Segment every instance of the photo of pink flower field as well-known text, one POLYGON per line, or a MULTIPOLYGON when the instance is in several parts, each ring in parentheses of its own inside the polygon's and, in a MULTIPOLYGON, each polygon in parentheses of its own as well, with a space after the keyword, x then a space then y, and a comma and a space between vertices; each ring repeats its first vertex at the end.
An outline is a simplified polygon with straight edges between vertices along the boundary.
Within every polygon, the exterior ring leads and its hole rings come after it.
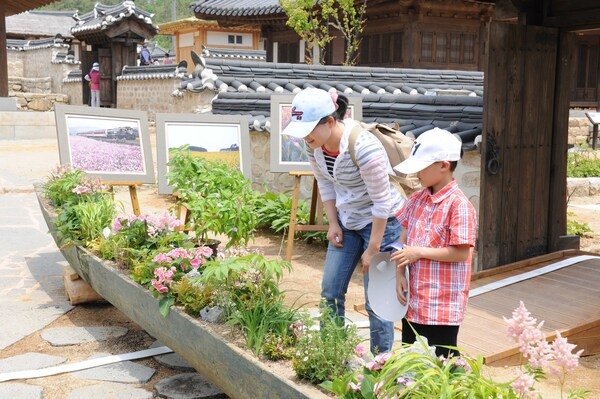
POLYGON ((92 172, 115 173, 145 173, 141 149, 140 145, 138 141, 130 142, 115 142, 101 141, 91 138, 79 136, 69 136, 70 143, 72 166, 83 170, 92 172))

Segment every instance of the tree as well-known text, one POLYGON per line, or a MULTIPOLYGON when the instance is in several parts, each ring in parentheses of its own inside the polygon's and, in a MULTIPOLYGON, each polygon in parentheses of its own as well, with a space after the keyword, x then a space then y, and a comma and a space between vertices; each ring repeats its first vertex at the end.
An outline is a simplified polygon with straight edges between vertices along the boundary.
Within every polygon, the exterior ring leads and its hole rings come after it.
POLYGON ((355 7, 355 0, 336 0, 340 10, 331 9, 329 13, 333 20, 330 24, 342 34, 345 40, 346 47, 344 65, 349 66, 354 65, 358 59, 361 37, 365 22, 364 16, 366 11, 367 4, 367 0, 363 0, 362 5, 355 7))
POLYGON ((344 65, 354 65, 358 56, 361 35, 365 22, 364 15, 366 11, 367 2, 364 0, 360 6, 356 7, 354 0, 280 0, 280 4, 288 17, 287 25, 294 29, 301 39, 305 41, 307 45, 306 51, 308 55, 308 60, 312 63, 324 59, 324 48, 333 38, 330 32, 330 26, 341 32, 346 44, 344 65), (321 50, 321 57, 317 59, 315 52, 315 46, 321 50))
POLYGON ((324 51, 325 47, 332 39, 329 33, 329 11, 333 9, 333 4, 335 0, 325 0, 316 3, 315 0, 280 0, 280 4, 289 18, 286 24, 294 30, 306 44, 307 63, 315 64, 320 63, 324 56, 324 51), (320 52, 319 57, 315 52, 317 47, 320 52), (327 3, 324 8, 323 3, 327 3))

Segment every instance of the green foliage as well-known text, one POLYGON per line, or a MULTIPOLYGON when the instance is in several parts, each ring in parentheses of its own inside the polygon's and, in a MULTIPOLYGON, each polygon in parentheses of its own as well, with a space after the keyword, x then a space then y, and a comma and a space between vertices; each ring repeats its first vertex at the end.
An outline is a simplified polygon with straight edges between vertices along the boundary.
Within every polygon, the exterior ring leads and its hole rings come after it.
POLYGON ((346 46, 345 57, 343 65, 348 66, 355 65, 358 58, 358 54, 361 40, 361 36, 366 19, 364 17, 367 6, 367 1, 363 0, 359 6, 354 0, 336 0, 333 2, 324 2, 322 8, 331 7, 326 13, 331 16, 330 24, 341 33, 345 40, 346 46))
POLYGON ((279 291, 278 285, 284 271, 291 268, 290 263, 279 259, 270 260, 260 254, 249 254, 249 255, 207 262, 202 274, 199 279, 204 284, 212 286, 218 294, 218 305, 225 310, 227 321, 230 325, 239 326, 248 348, 258 356, 261 352, 268 334, 283 336, 287 333, 289 325, 298 318, 297 309, 285 307, 283 303, 284 294, 279 291))
POLYGON ((567 215, 568 216, 567 223, 567 234, 571 235, 584 236, 588 233, 592 233, 592 230, 588 224, 584 222, 579 222, 571 218, 575 216, 573 212, 568 212, 567 215))
MULTIPOLYGON (((256 210, 258 221, 256 226, 267 228, 276 233, 285 233, 289 228, 290 217, 292 205, 292 197, 284 193, 278 194, 267 192, 263 195, 257 197, 256 204, 256 210)), ((297 215, 296 219, 298 224, 308 224, 310 216, 310 205, 308 201, 304 200, 299 200, 297 210, 297 215)), ((326 243, 326 232, 296 232, 296 236, 302 239, 307 240, 312 239, 320 243, 326 243)), ((324 223, 328 222, 324 214, 324 223)))
POLYGON ((360 42, 360 36, 364 27, 365 20, 364 16, 367 4, 366 0, 361 5, 356 6, 354 0, 325 0, 317 2, 310 0, 280 0, 280 4, 288 17, 286 24, 293 29, 307 44, 306 50, 309 63, 316 63, 316 58, 312 48, 317 45, 320 50, 320 60, 321 64, 325 58, 325 46, 334 39, 330 32, 330 27, 337 29, 345 39, 346 45, 346 51, 344 65, 348 66, 356 64, 360 42))
POLYGON ((288 18, 286 24, 290 27, 305 41, 308 63, 316 63, 316 58, 312 48, 317 45, 320 49, 320 61, 324 60, 324 50, 327 44, 333 39, 329 33, 329 19, 331 10, 333 10, 333 4, 335 0, 325 0, 315 5, 315 0, 280 0, 280 5, 284 10, 288 18))
POLYGON ((357 333, 356 326, 352 324, 343 325, 336 317, 332 317, 332 310, 326 306, 321 306, 320 329, 305 328, 296 345, 296 351, 292 359, 292 367, 298 377, 316 384, 329 380, 340 378, 347 373, 347 363, 352 357, 356 346, 361 340, 357 333))
POLYGON ((592 177, 600 177, 600 159, 591 151, 585 151, 583 152, 569 152, 567 160, 567 177, 579 178, 592 177))
POLYGON ((104 229, 109 227, 116 214, 115 203, 111 197, 104 197, 94 201, 89 198, 73 206, 74 215, 79 224, 79 230, 78 239, 86 243, 88 243, 102 236, 104 229))
POLYGON ((207 242, 209 233, 226 235, 229 239, 226 248, 236 245, 246 245, 252 237, 256 228, 257 220, 255 210, 256 195, 251 187, 251 182, 245 177, 241 171, 234 169, 222 162, 208 159, 198 156, 193 156, 188 146, 184 146, 173 152, 168 163, 169 171, 165 176, 177 194, 179 203, 187 208, 189 212, 190 229, 194 231, 199 242, 207 242))
POLYGON ((43 183, 42 188, 45 197, 50 200, 57 213, 55 224, 59 239, 64 243, 75 242, 89 243, 100 238, 104 228, 109 226, 116 212, 114 200, 108 188, 102 184, 99 179, 88 178, 82 170, 72 169, 68 166, 61 166, 51 172, 47 180, 43 183))
POLYGON ((475 398, 518 399, 517 395, 513 392, 509 383, 497 383, 483 376, 483 358, 472 359, 467 357, 452 358, 449 360, 441 359, 436 356, 434 347, 428 347, 426 342, 420 337, 414 345, 403 344, 402 349, 392 353, 380 354, 366 364, 360 369, 333 380, 322 383, 321 387, 337 394, 337 398, 354 399, 382 397, 389 398, 421 398, 425 399, 436 398, 475 398))
POLYGON ((182 305, 188 314, 198 317, 201 310, 205 307, 210 305, 213 299, 213 294, 214 288, 209 285, 199 283, 197 278, 192 278, 185 276, 179 281, 173 284, 172 288, 173 292, 177 299, 177 303, 182 305))

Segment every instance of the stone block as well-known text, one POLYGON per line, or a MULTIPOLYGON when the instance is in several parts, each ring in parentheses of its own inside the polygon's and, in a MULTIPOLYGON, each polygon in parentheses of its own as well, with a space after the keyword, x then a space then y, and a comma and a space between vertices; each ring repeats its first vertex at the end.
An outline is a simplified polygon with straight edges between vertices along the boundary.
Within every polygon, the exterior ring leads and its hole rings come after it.
POLYGON ((44 126, 15 126, 14 139, 28 139, 51 138, 56 138, 57 136, 56 130, 55 126, 44 126))
POLYGON ((567 196, 582 197, 589 196, 590 191, 590 187, 589 180, 584 178, 567 178, 567 196))
POLYGON ((600 195, 600 177, 591 177, 593 178, 588 178, 589 184, 589 195, 592 196, 596 196, 600 195))
POLYGON ((0 125, 0 139, 14 139, 14 127, 12 126, 4 126, 0 125))

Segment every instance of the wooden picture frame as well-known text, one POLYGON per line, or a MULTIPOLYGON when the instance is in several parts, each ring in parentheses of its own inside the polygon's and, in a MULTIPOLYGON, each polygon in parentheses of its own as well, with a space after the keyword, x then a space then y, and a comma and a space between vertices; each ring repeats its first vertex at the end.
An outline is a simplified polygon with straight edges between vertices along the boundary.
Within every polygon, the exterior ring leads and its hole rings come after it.
POLYGON ((196 149, 201 155, 205 153, 214 159, 222 155, 227 162, 232 161, 231 154, 238 153, 237 161, 240 169, 249 180, 251 175, 249 124, 247 116, 235 115, 189 114, 156 114, 158 190, 159 194, 172 194, 173 191, 165 176, 168 170, 169 151, 187 144, 192 149, 196 149))
MULTIPOLYGON (((291 120, 291 105, 295 94, 275 94, 271 96, 271 115, 270 148, 271 160, 270 167, 272 172, 311 171, 311 169, 307 158, 304 140, 289 136, 282 136, 281 132, 291 120)), ((358 96, 349 96, 349 107, 346 117, 361 121, 362 119, 362 97, 358 96)))
POLYGON ((142 183, 155 184, 154 166, 148 128, 147 113, 143 111, 126 110, 106 108, 55 104, 55 113, 60 163, 64 165, 68 164, 75 168, 83 170, 87 175, 98 177, 106 183, 114 183, 133 184, 142 183))

